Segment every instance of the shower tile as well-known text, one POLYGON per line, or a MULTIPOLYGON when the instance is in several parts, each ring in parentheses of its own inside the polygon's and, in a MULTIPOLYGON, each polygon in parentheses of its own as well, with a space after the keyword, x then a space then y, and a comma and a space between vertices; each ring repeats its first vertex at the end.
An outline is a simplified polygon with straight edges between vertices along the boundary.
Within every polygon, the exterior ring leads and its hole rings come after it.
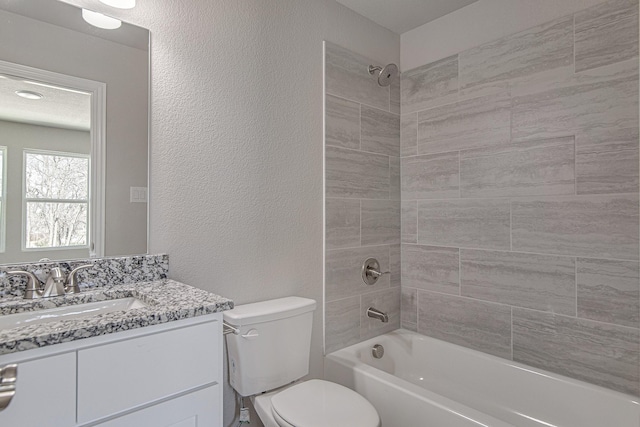
POLYGON ((401 83, 399 75, 392 82, 390 86, 390 106, 389 111, 396 114, 401 114, 401 83))
POLYGON ((402 197, 408 199, 459 198, 459 152, 450 153, 405 157, 401 159, 402 179, 402 197))
POLYGON ((507 359, 511 359, 511 308, 508 306, 480 301, 462 297, 418 290, 418 332, 425 335, 507 359))
POLYGON ((329 250, 341 248, 358 247, 361 239, 360 234, 361 227, 360 220, 360 201, 347 199, 333 199, 327 198, 325 207, 326 211, 326 248, 329 250))
POLYGON ((460 290, 459 281, 459 249, 453 248, 405 244, 402 247, 402 273, 403 285, 413 288, 451 294, 459 295, 460 290))
POLYGON ((417 332, 417 325, 416 323, 406 322, 402 322, 401 324, 401 328, 405 329, 410 331, 417 332))
POLYGON ((401 286, 401 244, 389 245, 389 252, 390 276, 390 286, 392 287, 401 286))
POLYGON ((370 75, 367 67, 374 62, 362 56, 331 43, 325 42, 326 47, 325 84, 327 93, 384 110, 388 110, 390 97, 389 87, 378 86, 377 79, 370 75))
POLYGON ((361 150, 369 152, 399 157, 400 153, 400 116, 396 114, 362 105, 361 110, 361 150))
POLYGON ((400 202, 393 200, 361 200, 361 244, 364 246, 369 246, 387 244, 396 244, 400 243, 400 202))
POLYGON ((337 146, 345 148, 360 149, 360 104, 329 95, 326 95, 326 133, 325 140, 327 145, 337 146))
POLYGON ((401 290, 401 323, 403 328, 406 323, 417 325, 417 289, 414 289, 403 286, 401 290))
POLYGON ((424 200, 418 202, 418 243, 427 245, 460 247, 484 249, 510 249, 510 205, 507 199, 472 199, 470 200, 424 200))
POLYGON ((400 315, 401 287, 397 287, 389 289, 361 295, 360 328, 360 332, 361 340, 365 340, 394 330, 400 328, 400 315), (369 307, 373 307, 387 314, 389 318, 388 322, 384 323, 379 320, 370 318, 367 316, 366 312, 369 307))
POLYGON ((402 243, 417 243, 417 201, 402 201, 401 206, 401 235, 402 243))
MULTIPOLYGON (((588 71, 559 80, 553 80, 542 83, 525 86, 513 91, 512 126, 512 135, 514 139, 541 139, 559 136, 577 135, 581 133, 618 131, 638 128, 638 60, 630 60, 588 71)), ((581 141, 577 139, 578 149, 581 141)))
POLYGON ((360 296, 325 303, 325 309, 326 321, 325 344, 325 354, 347 347, 360 341, 360 296))
POLYGON ((328 146, 325 151, 326 157, 325 173, 326 177, 326 196, 338 198, 355 198, 386 199, 390 198, 390 182, 389 156, 367 153, 328 146))
POLYGON ((576 159, 577 189, 577 194, 635 193, 639 191, 639 179, 638 128, 618 130, 614 129, 603 132, 593 130, 585 133, 579 133, 577 137, 576 159))
POLYGON ((597 384, 608 388, 635 395, 639 393, 639 377, 638 373, 640 345, 640 333, 638 329, 630 328, 587 320, 517 308, 513 308, 513 360, 581 380, 597 384))
POLYGON ((638 262, 626 261, 598 260, 594 259, 578 258, 577 263, 577 295, 578 317, 626 326, 640 328, 640 276, 638 262))
POLYGON ((511 80, 515 79, 526 80, 573 71, 573 16, 567 16, 479 46, 460 53, 460 92, 466 94, 489 88, 507 88, 511 80))
POLYGON ((573 258, 565 257, 490 251, 468 250, 463 249, 460 254, 461 260, 461 294, 468 297, 521 307, 570 315, 576 315, 576 289, 575 262, 573 258))
POLYGON ((454 55, 435 62, 431 63, 403 72, 401 76, 401 85, 402 113, 405 114, 448 103, 453 101, 457 98, 458 86, 458 56, 454 55))
POLYGON ((480 149, 461 152, 460 171, 461 197, 494 197, 552 195, 575 195, 575 152, 574 137, 521 142, 498 148, 480 149))
POLYGON ((401 115, 401 157, 417 155, 417 113, 410 113, 412 114, 401 115))
POLYGON ((575 14, 575 66, 576 72, 582 71, 637 57, 639 48, 638 39, 639 28, 638 23, 638 0, 613 0, 584 10, 575 14))
POLYGON ((377 259, 380 263, 380 268, 384 271, 388 271, 390 266, 389 259, 389 246, 376 246, 348 249, 331 250, 326 253, 325 282, 326 301, 333 301, 350 297, 377 290, 384 288, 389 288, 390 284, 389 275, 382 276, 375 285, 368 285, 363 282, 361 274, 362 265, 366 259, 372 257, 377 259))
POLYGON ((639 221, 638 195, 630 195, 608 196, 583 196, 521 199, 512 201, 512 242, 513 250, 531 252, 562 255, 637 260, 639 255, 638 243, 639 221))
POLYGON ((400 157, 390 156, 389 158, 390 178, 389 176, 390 194, 390 199, 395 200, 399 202, 401 198, 401 168, 400 157))
POLYGON ((501 146, 510 143, 510 116, 511 100, 507 91, 500 94, 477 98, 418 112, 418 154, 438 153, 486 147, 501 146))

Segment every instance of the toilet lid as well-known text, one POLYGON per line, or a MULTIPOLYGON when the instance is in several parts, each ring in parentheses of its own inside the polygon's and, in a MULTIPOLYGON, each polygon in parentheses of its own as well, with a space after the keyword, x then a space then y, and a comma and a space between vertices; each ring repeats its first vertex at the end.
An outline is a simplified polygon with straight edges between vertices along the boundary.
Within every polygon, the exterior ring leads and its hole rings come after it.
POLYGON ((284 390, 272 397, 272 408, 280 417, 290 424, 297 427, 379 427, 380 421, 375 408, 363 397, 350 389, 335 383, 321 380, 309 380, 284 390))

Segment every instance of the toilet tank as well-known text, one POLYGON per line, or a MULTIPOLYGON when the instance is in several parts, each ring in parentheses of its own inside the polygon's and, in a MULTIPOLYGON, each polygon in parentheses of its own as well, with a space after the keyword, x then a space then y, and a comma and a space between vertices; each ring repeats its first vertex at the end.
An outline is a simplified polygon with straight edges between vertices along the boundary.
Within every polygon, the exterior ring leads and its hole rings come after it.
POLYGON ((250 396, 274 389, 290 383, 308 374, 311 335, 313 315, 316 305, 314 300, 298 297, 284 298, 237 306, 232 310, 223 312, 224 321, 238 330, 238 334, 232 333, 226 335, 229 360, 229 378, 231 386, 242 396, 250 396))

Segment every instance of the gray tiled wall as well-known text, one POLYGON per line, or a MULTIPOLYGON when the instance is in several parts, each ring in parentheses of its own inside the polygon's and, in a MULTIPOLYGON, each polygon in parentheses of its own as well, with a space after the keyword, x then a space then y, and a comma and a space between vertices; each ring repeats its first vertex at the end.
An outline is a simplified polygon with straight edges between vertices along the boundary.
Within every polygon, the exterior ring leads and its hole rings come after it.
MULTIPOLYGON (((638 0, 614 0, 402 73, 401 87, 400 150, 401 177, 401 325, 407 329, 627 393, 640 394, 640 339, 638 95, 638 0)), ((357 203, 339 206, 344 217, 337 241, 353 241, 352 230, 360 219, 355 215, 357 203)), ((326 306, 344 318, 349 309, 356 310, 358 290, 343 294, 352 297, 326 306)), ((378 222, 397 213, 378 206, 368 221, 386 236, 395 222, 384 227, 378 222)), ((330 343, 335 346, 359 339, 341 332, 330 343)), ((341 135, 356 135, 358 128, 344 125, 341 135)), ((391 146, 381 134, 375 146, 391 146)), ((371 171, 358 186, 369 188, 371 171)), ((361 163, 354 163, 350 170, 359 170, 361 163)), ((362 339, 369 334, 360 328, 362 339)), ((343 263, 348 256, 337 256, 343 263)))
POLYGON ((400 327, 400 262, 401 258, 400 237, 401 214, 400 195, 400 79, 389 87, 379 87, 376 78, 368 74, 368 66, 375 62, 333 44, 326 43, 325 146, 325 238, 326 252, 325 275, 325 352, 330 352, 400 327), (366 285, 361 278, 361 264, 369 257, 377 257, 383 270, 392 272, 384 276, 373 286, 366 285), (390 314, 390 322, 385 324, 367 317, 365 312, 370 305, 390 314))

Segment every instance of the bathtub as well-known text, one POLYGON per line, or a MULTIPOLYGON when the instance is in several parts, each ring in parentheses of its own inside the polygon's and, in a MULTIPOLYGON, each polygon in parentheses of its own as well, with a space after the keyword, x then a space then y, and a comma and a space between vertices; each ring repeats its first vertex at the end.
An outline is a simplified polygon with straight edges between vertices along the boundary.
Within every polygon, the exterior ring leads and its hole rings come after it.
POLYGON ((510 361, 403 330, 398 330, 326 355, 325 361, 325 378, 353 389, 368 399, 378 410, 384 427, 508 427, 640 427, 640 406, 637 398, 510 361), (374 344, 381 344, 385 350, 383 358, 374 359, 370 350, 374 344))

